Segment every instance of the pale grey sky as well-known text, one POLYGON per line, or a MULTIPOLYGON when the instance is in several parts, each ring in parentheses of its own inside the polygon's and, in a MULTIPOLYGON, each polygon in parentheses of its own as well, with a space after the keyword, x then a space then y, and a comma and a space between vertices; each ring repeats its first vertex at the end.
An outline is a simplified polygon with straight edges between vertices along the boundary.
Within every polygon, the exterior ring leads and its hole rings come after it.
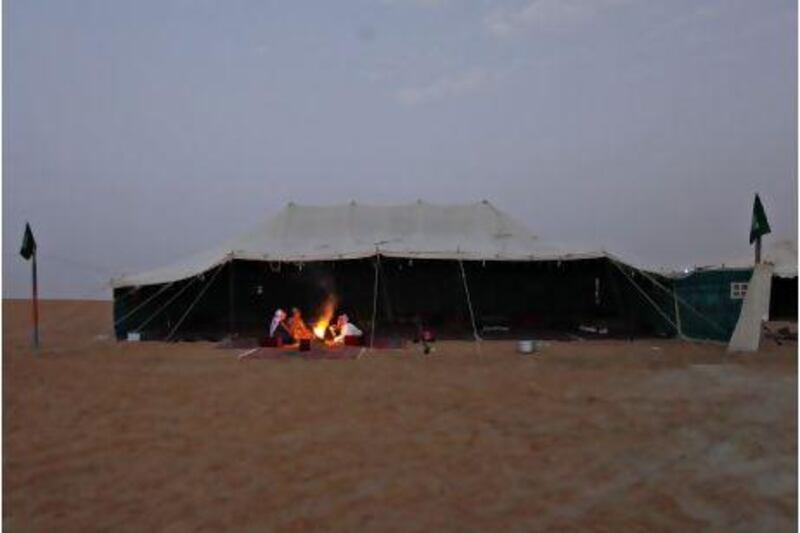
POLYGON ((3 16, 3 296, 27 296, 29 289, 28 265, 17 254, 26 218, 31 222, 40 246, 41 287, 44 297, 108 297, 102 286, 111 276, 161 266, 244 231, 290 202, 319 204, 350 201, 386 204, 424 200, 442 204, 488 199, 549 241, 604 247, 638 264, 677 267, 746 254, 753 192, 760 192, 776 237, 797 238, 797 9, 795 1, 677 0, 384 0, 293 2, 188 0, 126 1, 5 0, 3 16))

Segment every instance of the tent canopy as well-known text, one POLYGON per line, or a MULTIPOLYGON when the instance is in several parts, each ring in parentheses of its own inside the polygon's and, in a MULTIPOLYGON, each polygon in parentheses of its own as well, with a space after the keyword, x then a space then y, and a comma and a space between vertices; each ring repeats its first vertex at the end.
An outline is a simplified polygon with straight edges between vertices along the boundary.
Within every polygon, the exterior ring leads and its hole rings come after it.
POLYGON ((324 261, 363 258, 377 255, 404 258, 465 260, 537 261, 591 259, 611 256, 603 251, 573 251, 545 244, 522 224, 484 200, 478 203, 454 205, 433 205, 419 201, 412 204, 389 206, 364 205, 355 203, 329 206, 303 206, 290 203, 275 216, 266 220, 250 231, 221 245, 168 266, 134 275, 126 275, 113 279, 111 283, 115 288, 166 283, 188 278, 235 259, 256 261, 289 262, 324 261))

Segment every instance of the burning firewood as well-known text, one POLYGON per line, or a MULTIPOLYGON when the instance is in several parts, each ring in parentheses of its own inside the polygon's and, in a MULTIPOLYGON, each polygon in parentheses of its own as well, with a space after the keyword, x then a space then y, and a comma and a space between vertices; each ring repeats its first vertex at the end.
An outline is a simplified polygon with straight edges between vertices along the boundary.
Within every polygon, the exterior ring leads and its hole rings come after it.
POLYGON ((329 296, 325 301, 322 306, 319 318, 316 321, 313 327, 313 334, 320 340, 325 340, 329 327, 330 322, 334 314, 335 310, 336 300, 334 296, 329 296))

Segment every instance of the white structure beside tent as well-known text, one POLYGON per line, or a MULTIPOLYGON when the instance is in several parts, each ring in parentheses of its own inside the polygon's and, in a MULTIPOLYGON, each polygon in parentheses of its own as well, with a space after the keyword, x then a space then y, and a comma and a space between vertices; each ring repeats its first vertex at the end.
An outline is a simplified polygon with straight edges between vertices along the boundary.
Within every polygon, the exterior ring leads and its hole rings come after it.
POLYGON ((741 310, 737 323, 728 345, 728 352, 753 352, 758 351, 760 343, 763 324, 768 320, 773 266, 767 263, 762 263, 755 266, 741 310))

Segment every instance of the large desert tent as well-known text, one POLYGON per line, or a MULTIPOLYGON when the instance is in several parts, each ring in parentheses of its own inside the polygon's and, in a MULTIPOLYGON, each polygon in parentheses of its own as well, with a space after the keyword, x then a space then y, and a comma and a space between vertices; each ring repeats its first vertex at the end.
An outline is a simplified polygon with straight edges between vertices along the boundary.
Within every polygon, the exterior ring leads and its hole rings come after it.
POLYGON ((672 296, 662 283, 667 279, 643 272, 604 251, 570 249, 545 243, 522 224, 487 201, 458 205, 434 205, 420 201, 405 205, 379 206, 354 203, 328 206, 306 206, 292 203, 242 236, 171 265, 138 274, 126 275, 113 279, 115 327, 119 339, 134 331, 146 339, 217 339, 227 336, 263 336, 266 322, 276 308, 299 307, 310 320, 329 302, 377 335, 400 335, 423 323, 443 335, 515 335, 523 332, 571 334, 578 331, 602 331, 624 335, 675 335, 672 296))
POLYGON ((112 280, 113 287, 149 285, 177 281, 207 271, 220 264, 232 260, 293 262, 329 261, 366 258, 376 256, 421 259, 480 260, 506 261, 592 259, 607 256, 603 251, 570 252, 545 244, 521 224, 486 201, 473 204, 441 206, 420 202, 406 205, 380 206, 352 203, 332 206, 303 206, 290 203, 274 217, 268 219, 238 238, 169 266, 135 275, 128 275, 112 280))

